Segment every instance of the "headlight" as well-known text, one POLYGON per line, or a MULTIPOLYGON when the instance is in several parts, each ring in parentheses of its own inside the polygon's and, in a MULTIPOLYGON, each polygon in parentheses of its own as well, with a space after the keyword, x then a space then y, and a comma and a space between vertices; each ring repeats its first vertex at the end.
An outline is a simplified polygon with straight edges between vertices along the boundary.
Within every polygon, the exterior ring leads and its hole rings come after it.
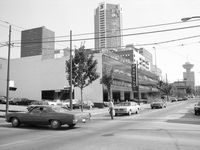
POLYGON ((79 121, 77 119, 73 119, 73 124, 75 124, 79 121))

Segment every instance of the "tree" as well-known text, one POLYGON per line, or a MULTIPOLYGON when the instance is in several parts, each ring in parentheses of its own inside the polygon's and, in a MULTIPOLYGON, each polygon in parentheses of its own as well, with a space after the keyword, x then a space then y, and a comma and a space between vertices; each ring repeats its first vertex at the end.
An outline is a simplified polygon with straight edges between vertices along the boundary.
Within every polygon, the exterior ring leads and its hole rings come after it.
MULTIPOLYGON (((75 50, 75 55, 73 59, 72 60, 72 83, 74 86, 75 87, 79 87, 81 91, 81 111, 83 111, 83 89, 94 81, 99 78, 99 74, 97 72, 97 60, 93 60, 94 57, 93 54, 87 53, 84 46, 79 47, 81 48, 75 50)), ((67 78, 70 84, 70 60, 69 60, 67 61, 66 62, 66 70, 68 74, 67 78)))
POLYGON ((108 91, 108 97, 111 101, 112 98, 111 89, 111 87, 113 83, 113 68, 109 69, 108 68, 104 68, 103 73, 102 80, 101 78, 101 83, 105 85, 108 91))
POLYGON ((193 91, 191 87, 189 86, 187 86, 186 89, 186 94, 190 95, 191 93, 192 95, 193 91))
MULTIPOLYGON (((159 89, 161 93, 166 95, 169 96, 170 92, 172 88, 172 85, 169 84, 162 81, 159 81, 157 88, 159 89)), ((168 97, 167 98, 168 101, 168 97)))

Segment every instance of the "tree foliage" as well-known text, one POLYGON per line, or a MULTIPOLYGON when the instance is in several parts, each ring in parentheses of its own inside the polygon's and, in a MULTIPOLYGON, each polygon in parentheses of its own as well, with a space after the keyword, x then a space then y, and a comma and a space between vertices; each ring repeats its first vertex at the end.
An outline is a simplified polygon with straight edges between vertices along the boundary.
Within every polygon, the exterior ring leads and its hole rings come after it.
MULTIPOLYGON (((99 74, 97 72, 97 60, 94 60, 94 58, 93 54, 87 53, 84 46, 79 47, 81 48, 75 50, 75 55, 73 59, 72 60, 72 83, 74 86, 75 87, 79 87, 81 90, 81 103, 83 102, 82 95, 83 88, 84 88, 90 84, 94 81, 99 78, 99 74)), ((66 61, 66 71, 68 74, 67 79, 69 82, 70 84, 70 60, 66 61)))
POLYGON ((169 84, 162 81, 159 81, 157 88, 159 89, 162 94, 164 94, 169 95, 172 88, 172 85, 169 84))
POLYGON ((112 99, 111 94, 112 96, 111 91, 111 87, 113 83, 113 68, 109 69, 105 67, 103 71, 103 75, 101 81, 101 83, 105 85, 108 91, 108 95, 109 99, 112 99))

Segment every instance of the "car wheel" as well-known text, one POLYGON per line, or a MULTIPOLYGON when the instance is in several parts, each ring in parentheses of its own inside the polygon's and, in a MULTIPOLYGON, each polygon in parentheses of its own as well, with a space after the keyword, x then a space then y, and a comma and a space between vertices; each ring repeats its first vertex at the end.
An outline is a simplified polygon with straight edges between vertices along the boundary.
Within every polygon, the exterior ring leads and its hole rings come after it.
POLYGON ((68 124, 69 127, 72 128, 77 124, 68 124))
POLYGON ((136 114, 139 114, 139 109, 137 109, 136 114))
POLYGON ((115 113, 115 117, 116 116, 119 114, 115 113))
POLYGON ((151 109, 154 109, 154 107, 151 107, 151 109))
POLYGON ((130 111, 129 109, 128 115, 130 116, 132 113, 131 109, 130 111))
POLYGON ((61 127, 61 125, 60 121, 56 120, 52 120, 51 123, 51 128, 53 129, 57 129, 61 127))
POLYGON ((11 119, 12 125, 14 127, 18 127, 20 124, 20 122, 18 118, 15 117, 11 119))

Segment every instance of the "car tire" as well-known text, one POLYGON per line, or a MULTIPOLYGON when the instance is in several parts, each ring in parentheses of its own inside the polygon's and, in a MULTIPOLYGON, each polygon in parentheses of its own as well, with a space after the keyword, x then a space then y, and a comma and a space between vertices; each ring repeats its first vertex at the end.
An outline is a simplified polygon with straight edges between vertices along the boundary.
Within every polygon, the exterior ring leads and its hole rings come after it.
POLYGON ((154 109, 154 107, 151 107, 151 109, 154 109))
POLYGON ((137 109, 136 112, 136 114, 139 114, 139 109, 137 109))
POLYGON ((61 127, 61 125, 60 121, 56 120, 51 120, 51 128, 53 129, 57 129, 61 127))
POLYGON ((116 116, 119 114, 115 113, 115 117, 116 116))
POLYGON ((77 124, 68 124, 69 128, 75 128, 73 127, 77 124))
POLYGON ((14 127, 18 127, 20 124, 20 122, 18 118, 15 117, 11 119, 12 126, 14 127))
POLYGON ((195 110, 195 115, 197 115, 197 112, 195 110))

